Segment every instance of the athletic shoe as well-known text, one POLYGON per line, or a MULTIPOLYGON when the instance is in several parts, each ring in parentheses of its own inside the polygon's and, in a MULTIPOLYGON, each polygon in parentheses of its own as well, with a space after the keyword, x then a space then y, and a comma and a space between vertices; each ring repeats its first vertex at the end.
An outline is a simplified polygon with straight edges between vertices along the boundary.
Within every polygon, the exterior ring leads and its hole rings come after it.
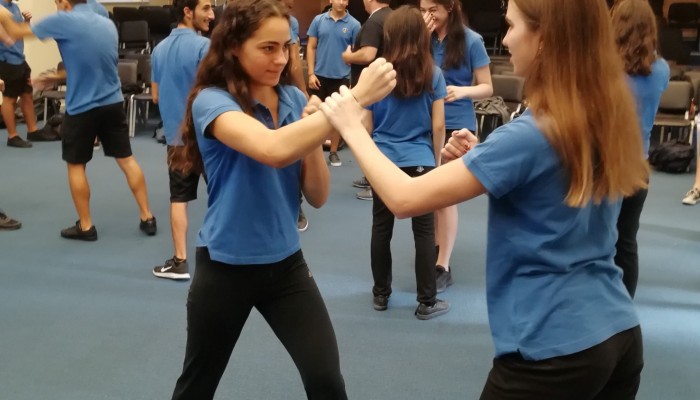
POLYGON ((688 205, 695 205, 699 200, 700 202, 700 188, 692 188, 686 195, 684 199, 682 201, 683 204, 688 205))
POLYGON ((305 232, 308 228, 309 224, 308 220, 300 206, 299 210, 299 214, 298 216, 297 227, 299 232, 305 232))
POLYGON ((380 295, 375 295, 373 299, 373 306, 374 310, 380 311, 384 311, 387 310, 388 306, 388 301, 389 297, 388 296, 380 295))
POLYGON ((60 234, 63 238, 76 240, 89 241, 96 241, 98 238, 95 226, 91 226, 88 230, 82 230, 79 219, 74 225, 68 228, 61 230, 60 234))
POLYGON ((337 153, 338 152, 330 152, 329 157, 329 161, 331 166, 338 167, 342 166, 342 163, 337 153))
POLYGON ((436 265, 436 285, 438 293, 444 292, 447 288, 453 284, 453 278, 452 280, 451 270, 446 270, 442 265, 436 265))
POLYGON ((366 178, 367 177, 362 176, 362 177, 355 180, 352 183, 354 187, 363 188, 368 188, 371 186, 366 178))
POLYGON ((21 228, 22 224, 18 221, 8 216, 2 211, 0 209, 0 230, 16 230, 21 228))
POLYGON ((190 275, 188 271, 188 262, 185 260, 178 259, 174 257, 165 261, 164 265, 156 266, 153 270, 153 275, 157 277, 170 279, 177 280, 190 280, 190 275))
POLYGON ((415 315, 418 319, 423 320, 428 320, 439 316, 444 314, 448 312, 450 308, 450 304, 447 302, 439 299, 435 299, 437 300, 432 305, 424 303, 420 303, 415 311, 415 315))
POLYGON ((358 199, 365 200, 373 200, 373 195, 371 187, 368 188, 363 190, 357 193, 356 196, 358 199))
POLYGON ((141 220, 139 226, 140 230, 149 236, 154 236, 157 232, 157 228, 156 219, 153 215, 152 217, 146 220, 141 220))
POLYGON ((33 147, 32 143, 26 141, 21 137, 18 135, 7 139, 7 147, 24 148, 29 148, 33 147))

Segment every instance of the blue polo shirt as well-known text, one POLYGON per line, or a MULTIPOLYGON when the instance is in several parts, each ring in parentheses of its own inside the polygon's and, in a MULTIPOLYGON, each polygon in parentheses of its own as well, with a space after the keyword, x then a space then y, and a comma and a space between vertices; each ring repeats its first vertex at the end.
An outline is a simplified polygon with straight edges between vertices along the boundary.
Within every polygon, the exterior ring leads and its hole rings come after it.
POLYGON ((391 94, 367 108, 373 113, 373 140, 382 153, 399 167, 426 166, 435 167, 435 159, 432 138, 432 108, 433 102, 446 97, 446 88, 445 81, 440 68, 434 67, 431 92, 424 92, 418 96, 407 98, 398 98, 391 94))
POLYGON ((630 75, 629 79, 632 85, 632 90, 635 97, 639 119, 642 135, 644 150, 644 155, 648 157, 648 152, 650 144, 650 137, 661 96, 668 86, 670 78, 670 67, 664 59, 658 58, 652 65, 652 69, 651 74, 646 76, 636 75, 630 75))
POLYGON ((197 34, 192 28, 176 28, 171 31, 170 35, 158 44, 153 51, 151 59, 152 63, 152 81, 158 85, 159 95, 159 107, 163 121, 164 132, 167 144, 172 146, 182 144, 179 137, 180 127, 185 115, 188 95, 194 83, 198 66, 200 62, 209 50, 210 40, 197 34))
POLYGON ((344 63, 342 59, 342 54, 348 46, 353 44, 360 29, 360 23, 347 12, 342 18, 336 21, 331 17, 330 10, 328 12, 318 15, 312 21, 308 31, 308 36, 317 38, 318 42, 316 53, 314 71, 315 75, 332 79, 344 79, 350 77, 350 66, 344 63))
MULTIPOLYGON (((267 264, 280 261, 300 250, 300 244, 297 225, 301 171, 301 160, 280 169, 267 166, 221 143, 208 130, 209 125, 221 114, 232 111, 242 112, 242 108, 226 90, 211 87, 203 90, 196 97, 191 109, 198 143, 208 180, 208 209, 198 235, 197 246, 207 247, 213 260, 229 264, 267 264)), ((278 120, 280 126, 285 126, 298 120, 307 101, 302 92, 292 86, 281 85, 276 88, 279 95, 278 120)), ((273 119, 269 110, 258 102, 254 108, 254 117, 269 128, 274 129, 273 119)))
MULTIPOLYGON (((438 39, 434 32, 432 38, 432 47, 435 64, 442 68, 447 86, 473 86, 473 70, 486 66, 491 63, 485 48, 482 36, 468 28, 465 28, 466 41, 465 58, 463 63, 457 68, 452 68, 448 69, 443 66, 443 62, 446 46, 445 42, 450 39, 446 36, 441 43, 438 39)), ((475 132, 476 126, 476 118, 472 100, 467 98, 445 103, 446 126, 449 130, 454 130, 465 128, 475 132)))
POLYGON ((295 17, 290 15, 290 28, 291 44, 296 44, 299 40, 299 25, 298 21, 295 17))
MULTIPOLYGON (((24 51, 24 41, 21 39, 17 39, 13 45, 8 46, 3 43, 0 43, 0 60, 9 64, 18 65, 23 64, 25 60, 24 51)), ((5 0, 0 0, 1 5, 11 12, 15 22, 20 23, 24 22, 24 19, 18 6, 16 3, 12 2, 8 4, 5 0)))
POLYGON ((518 352, 527 360, 538 360, 576 353, 603 342, 615 334, 640 325, 632 301, 622 282, 622 272, 613 262, 617 233, 616 224, 621 202, 604 202, 599 205, 590 203, 581 208, 572 208, 565 204, 569 181, 562 167, 561 159, 537 126, 531 112, 527 110, 521 117, 495 130, 484 143, 478 145, 463 157, 463 162, 487 190, 489 198, 488 236, 486 266, 486 286, 489 320, 497 356, 518 352))
POLYGON ((87 4, 95 13, 109 19, 109 15, 108 11, 103 5, 99 3, 95 0, 87 0, 87 4))
POLYGON ((118 36, 114 23, 107 18, 95 17, 95 14, 87 4, 77 4, 68 12, 60 11, 43 19, 31 27, 34 34, 41 40, 52 38, 56 41, 65 66, 67 76, 66 109, 68 114, 75 115, 102 106, 123 102, 123 97, 117 68, 118 56, 118 36))

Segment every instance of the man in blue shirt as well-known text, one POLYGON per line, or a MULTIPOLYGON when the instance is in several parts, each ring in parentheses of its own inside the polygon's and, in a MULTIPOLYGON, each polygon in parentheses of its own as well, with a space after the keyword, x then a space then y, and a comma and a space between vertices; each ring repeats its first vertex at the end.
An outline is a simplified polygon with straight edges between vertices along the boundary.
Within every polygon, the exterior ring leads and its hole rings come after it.
MULTIPOLYGON (((341 85, 349 86, 350 66, 344 63, 342 59, 342 53, 348 46, 352 45, 360 29, 360 25, 358 21, 346 12, 348 0, 330 0, 331 6, 330 10, 315 17, 311 23, 308 32, 307 58, 309 85, 309 92, 323 99, 338 91, 341 85)), ((337 153, 340 141, 340 135, 335 131, 331 137, 329 160, 331 166, 340 167, 342 163, 337 153)))
POLYGON ((87 3, 90 8, 96 13, 106 18, 109 18, 109 13, 107 9, 101 4, 99 3, 95 0, 87 0, 87 3))
MULTIPOLYGON (((123 97, 117 68, 118 56, 118 37, 115 25, 110 20, 96 15, 84 0, 56 0, 58 12, 31 26, 27 22, 17 23, 6 8, 0 7, 0 23, 11 37, 18 39, 26 37, 36 37, 42 40, 52 38, 56 41, 64 62, 66 78, 66 116, 62 125, 62 158, 67 162, 69 185, 79 219, 75 225, 61 231, 61 236, 68 239, 91 241, 97 240, 97 233, 92 221, 90 211, 90 189, 86 174, 86 165, 92 158, 94 139, 99 136, 106 156, 114 157, 126 178, 140 211, 140 229, 148 235, 156 235, 156 221, 150 210, 145 179, 142 171, 132 154, 123 107, 123 97)), ((56 75, 44 77, 44 81, 58 79, 56 75)))
MULTIPOLYGON (((8 133, 7 146, 18 148, 32 148, 32 143, 21 138, 17 133, 16 128, 15 109, 19 97, 20 108, 26 121, 29 140, 41 140, 37 127, 33 99, 33 89, 31 83, 31 70, 25 59, 24 52, 24 42, 20 39, 11 44, 0 44, 0 77, 5 83, 2 105, 0 108, 8 133)), ((0 0, 3 9, 9 12, 13 20, 19 23, 25 22, 29 23, 32 17, 31 13, 20 11, 18 5, 10 0, 0 0)))
MULTIPOLYGON (((210 23, 214 18, 214 12, 210 0, 175 0, 174 10, 178 25, 171 31, 170 35, 156 46, 152 55, 152 90, 153 102, 159 104, 169 156, 181 142, 180 126, 186 112, 188 94, 195 80, 198 65, 208 51, 210 42, 206 37, 200 36, 197 32, 205 32, 209 30, 210 23)), ((189 279, 187 256, 187 228, 188 224, 187 209, 188 202, 197 198, 199 173, 192 173, 185 175, 177 171, 169 170, 171 231, 173 236, 174 256, 152 270, 156 277, 175 279, 189 279)))

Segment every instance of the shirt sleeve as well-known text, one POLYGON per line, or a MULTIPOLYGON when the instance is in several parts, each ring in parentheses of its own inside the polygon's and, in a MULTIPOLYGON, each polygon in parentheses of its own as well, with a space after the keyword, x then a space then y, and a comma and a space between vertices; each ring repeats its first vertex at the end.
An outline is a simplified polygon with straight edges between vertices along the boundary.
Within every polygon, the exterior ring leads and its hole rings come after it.
POLYGON ((200 48, 199 55, 199 60, 201 63, 201 60, 205 57, 208 52, 210 45, 211 41, 207 38, 203 38, 202 44, 200 48))
POLYGON ((291 16, 290 19, 290 30, 291 44, 296 44, 299 40, 299 26, 298 21, 295 17, 291 16))
POLYGON ((477 145, 463 157, 463 162, 470 171, 493 197, 499 198, 539 177, 546 169, 551 168, 553 163, 559 163, 559 158, 555 155, 554 150, 545 138, 535 126, 532 117, 526 121, 519 119, 498 128, 490 134, 486 141, 477 145))
POLYGON ((443 74, 441 69, 436 66, 433 73, 433 96, 434 100, 443 99, 447 96, 446 89, 446 82, 443 74))
POLYGON ((214 139, 213 135, 209 130, 210 124, 223 113, 231 111, 242 111, 241 107, 230 94, 220 89, 203 89, 196 97, 192 106, 192 116, 197 134, 210 139, 214 139))
POLYGON ((351 35, 351 43, 354 43, 361 28, 361 26, 357 20, 353 20, 351 35))
POLYGON ((151 81, 154 83, 159 84, 160 79, 160 75, 159 62, 158 63, 159 58, 157 48, 153 53, 151 57, 151 81))
POLYGON ((470 40, 469 52, 470 62, 471 67, 472 65, 472 70, 476 69, 481 68, 490 64, 490 59, 487 53, 484 42, 483 37, 477 34, 472 34, 474 35, 473 40, 470 40))
POLYGON ((41 40, 44 40, 50 38, 57 40, 65 39, 66 31, 66 27, 70 26, 70 24, 67 20, 67 16, 65 12, 58 12, 48 16, 35 24, 31 25, 31 29, 35 36, 41 40))
POLYGON ((378 49, 382 48, 384 31, 383 33, 383 26, 375 22, 376 21, 369 20, 366 24, 361 40, 357 49, 353 49, 356 51, 361 48, 369 46, 374 47, 378 49))
POLYGON ((320 16, 316 16, 312 21, 307 32, 307 36, 312 37, 318 37, 318 28, 320 16))

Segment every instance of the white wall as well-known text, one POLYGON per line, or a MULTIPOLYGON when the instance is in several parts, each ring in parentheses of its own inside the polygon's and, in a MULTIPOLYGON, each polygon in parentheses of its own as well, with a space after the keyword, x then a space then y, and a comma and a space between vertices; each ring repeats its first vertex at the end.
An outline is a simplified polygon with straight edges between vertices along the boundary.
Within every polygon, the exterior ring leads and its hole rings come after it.
MULTIPOLYGON (((61 59, 56 44, 53 40, 48 40, 43 42, 36 39, 25 39, 25 54, 27 61, 31 68, 33 77, 48 69, 55 68, 61 59)), ((45 16, 56 12, 56 7, 54 2, 49 0, 22 0, 19 4, 21 10, 31 12, 33 16, 33 21, 37 21, 45 16)))

